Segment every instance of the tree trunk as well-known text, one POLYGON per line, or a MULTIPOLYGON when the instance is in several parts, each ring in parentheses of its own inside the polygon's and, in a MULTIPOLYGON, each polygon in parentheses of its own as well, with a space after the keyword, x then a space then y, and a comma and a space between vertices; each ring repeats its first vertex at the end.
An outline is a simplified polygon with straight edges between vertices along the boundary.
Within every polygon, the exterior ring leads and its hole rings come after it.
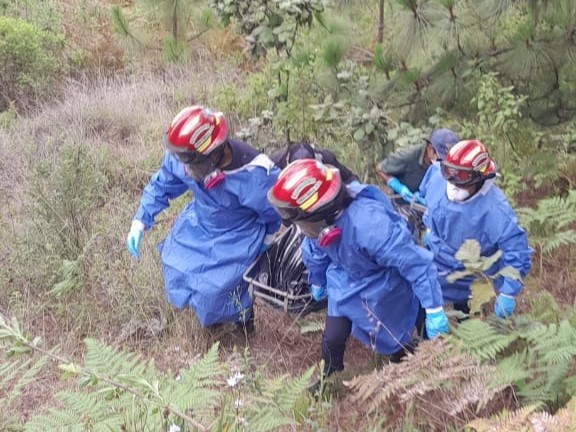
POLYGON ((172 21, 171 25, 172 29, 172 35, 175 43, 179 42, 178 41, 178 0, 174 0, 173 2, 172 9, 172 17, 171 21, 172 21))
POLYGON ((379 43, 383 43, 384 29, 384 6, 385 0, 379 0, 379 8, 378 19, 377 38, 377 42, 379 43))

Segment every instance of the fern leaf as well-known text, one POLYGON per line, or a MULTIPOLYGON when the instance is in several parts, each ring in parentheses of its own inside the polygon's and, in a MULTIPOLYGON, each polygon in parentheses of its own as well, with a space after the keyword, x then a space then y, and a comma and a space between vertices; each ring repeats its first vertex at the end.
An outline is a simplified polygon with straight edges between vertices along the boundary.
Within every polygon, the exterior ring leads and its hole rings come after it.
POLYGON ((514 334, 503 334, 499 333, 489 324, 483 321, 476 319, 472 319, 466 321, 453 330, 454 336, 463 341, 465 351, 469 352, 483 360, 495 359, 497 355, 509 346, 518 336, 514 334))
POLYGON ((291 380, 283 386, 278 398, 279 409, 284 412, 292 411, 297 403, 301 398, 306 389, 315 368, 309 368, 306 372, 299 377, 291 380))
POLYGON ((145 375, 149 372, 154 373, 155 371, 149 369, 153 368, 151 364, 143 362, 139 355, 132 353, 127 353, 119 351, 100 342, 92 339, 86 339, 85 343, 87 347, 87 351, 85 361, 86 368, 100 374, 111 377, 123 374, 130 375, 145 375))
POLYGON ((267 431, 277 430, 284 426, 293 425, 295 422, 291 419, 278 415, 277 411, 268 406, 260 409, 247 419, 250 426, 250 430, 266 432, 267 431))

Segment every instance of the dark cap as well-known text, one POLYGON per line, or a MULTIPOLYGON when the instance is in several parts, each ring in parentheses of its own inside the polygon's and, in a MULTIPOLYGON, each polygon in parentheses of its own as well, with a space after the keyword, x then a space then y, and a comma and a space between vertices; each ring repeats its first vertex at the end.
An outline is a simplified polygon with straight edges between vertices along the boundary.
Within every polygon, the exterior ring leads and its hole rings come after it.
POLYGON ((432 132, 429 137, 427 141, 431 144, 438 155, 439 159, 444 159, 450 147, 454 145, 460 141, 459 137, 452 131, 448 129, 437 129, 432 132))

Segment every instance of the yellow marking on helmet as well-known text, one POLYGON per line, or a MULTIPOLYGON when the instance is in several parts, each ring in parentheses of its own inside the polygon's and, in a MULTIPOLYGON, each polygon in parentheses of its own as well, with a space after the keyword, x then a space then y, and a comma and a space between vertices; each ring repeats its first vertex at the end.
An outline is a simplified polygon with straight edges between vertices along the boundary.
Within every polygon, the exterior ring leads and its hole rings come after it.
POLYGON ((197 151, 202 154, 209 146, 212 142, 211 136, 208 136, 204 142, 197 147, 197 151))
POLYGON ((214 115, 216 125, 219 125, 220 123, 220 118, 217 114, 215 117, 214 115))
POLYGON ((329 169, 327 169, 326 172, 326 181, 330 181, 332 178, 333 174, 331 170, 329 169))
POLYGON ((316 192, 307 200, 302 204, 300 205, 300 209, 305 211, 318 201, 318 193, 316 192))

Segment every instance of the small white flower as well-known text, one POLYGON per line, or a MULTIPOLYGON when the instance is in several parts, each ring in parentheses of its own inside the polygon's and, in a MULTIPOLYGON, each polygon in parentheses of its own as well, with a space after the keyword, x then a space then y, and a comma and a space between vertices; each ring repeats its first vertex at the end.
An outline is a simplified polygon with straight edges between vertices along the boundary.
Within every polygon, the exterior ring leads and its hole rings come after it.
POLYGON ((238 383, 244 376, 242 373, 238 372, 237 372, 229 378, 227 379, 227 383, 229 387, 235 387, 238 383))
POLYGON ((238 399, 236 399, 234 403, 236 409, 240 408, 243 404, 242 400, 238 399))
POLYGON ((171 424, 169 427, 167 432, 180 432, 181 430, 181 429, 178 425, 174 424, 171 424))

